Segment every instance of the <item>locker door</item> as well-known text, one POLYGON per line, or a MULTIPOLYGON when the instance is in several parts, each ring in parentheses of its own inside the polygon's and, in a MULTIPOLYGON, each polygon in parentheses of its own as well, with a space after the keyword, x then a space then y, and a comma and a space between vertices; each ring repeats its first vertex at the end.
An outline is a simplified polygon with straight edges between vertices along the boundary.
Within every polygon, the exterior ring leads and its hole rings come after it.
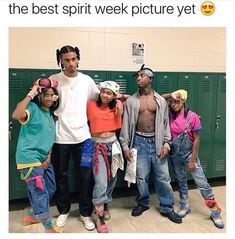
POLYGON ((177 89, 183 89, 187 91, 188 92, 188 96, 186 104, 193 110, 196 111, 197 107, 197 80, 198 74, 196 73, 179 73, 178 76, 178 85, 177 89))
MULTIPOLYGON (((134 77, 133 76, 134 73, 132 72, 109 72, 108 79, 117 82, 120 86, 120 93, 122 93, 133 94, 136 90, 137 89, 136 85, 136 81, 134 77)), ((118 180, 116 186, 117 188, 126 187, 127 183, 128 182, 124 181, 124 171, 118 170, 118 177, 117 175, 118 180)))
POLYGON ((215 92, 217 81, 216 74, 211 73, 205 74, 199 74, 198 82, 199 86, 198 91, 198 103, 197 112, 201 117, 201 121, 203 129, 201 131, 201 138, 200 142, 199 155, 202 166, 207 177, 212 177, 212 157, 213 135, 213 131, 212 131, 214 124, 214 116, 215 112, 214 111, 216 103, 215 100, 215 92))
POLYGON ((177 73, 170 73, 158 72, 160 73, 155 73, 155 78, 152 84, 153 87, 160 95, 166 93, 172 92, 176 90, 177 88, 177 73))
POLYGON ((108 80, 107 79, 107 73, 104 71, 82 71, 83 73, 88 75, 97 83, 104 81, 108 80))
POLYGON ((215 92, 217 96, 216 97, 217 102, 216 103, 216 111, 214 116, 215 120, 214 129, 214 140, 213 161, 213 169, 212 176, 214 177, 218 177, 225 176, 226 174, 226 75, 224 74, 219 74, 218 79, 217 92, 215 92))
POLYGON ((132 94, 137 90, 136 81, 134 77, 133 76, 134 73, 132 72, 110 72, 109 75, 109 79, 114 81, 118 83, 120 86, 120 93, 125 93, 132 94))
POLYGON ((38 79, 40 78, 47 77, 51 76, 52 75, 60 72, 60 70, 45 70, 37 69, 39 70, 34 70, 31 72, 31 76, 32 82, 33 82, 38 79))
POLYGON ((30 82, 30 72, 22 70, 17 70, 13 69, 9 71, 9 199, 13 199, 26 197, 27 195, 25 184, 20 178, 20 174, 16 167, 15 156, 20 126, 20 123, 12 119, 11 115, 16 106, 16 104, 24 98, 27 92, 28 88, 28 82, 30 82))

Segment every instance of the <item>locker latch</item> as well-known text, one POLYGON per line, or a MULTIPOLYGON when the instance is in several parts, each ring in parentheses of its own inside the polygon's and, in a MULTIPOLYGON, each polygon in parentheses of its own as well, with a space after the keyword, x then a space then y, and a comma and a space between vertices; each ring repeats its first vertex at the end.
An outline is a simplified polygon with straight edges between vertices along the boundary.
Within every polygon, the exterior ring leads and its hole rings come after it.
POLYGON ((11 139, 11 131, 13 128, 13 123, 11 122, 9 122, 9 139, 11 142, 12 137, 11 139))
POLYGON ((216 130, 220 129, 219 128, 220 115, 217 115, 216 124, 216 130))

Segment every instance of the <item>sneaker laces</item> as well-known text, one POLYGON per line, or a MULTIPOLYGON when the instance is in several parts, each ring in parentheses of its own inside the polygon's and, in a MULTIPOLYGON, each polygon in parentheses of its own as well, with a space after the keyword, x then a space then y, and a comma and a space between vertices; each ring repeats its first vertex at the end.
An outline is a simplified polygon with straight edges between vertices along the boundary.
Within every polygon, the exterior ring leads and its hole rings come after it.
POLYGON ((220 211, 218 210, 213 210, 211 213, 212 218, 217 219, 218 218, 219 220, 219 217, 222 221, 220 214, 220 211))

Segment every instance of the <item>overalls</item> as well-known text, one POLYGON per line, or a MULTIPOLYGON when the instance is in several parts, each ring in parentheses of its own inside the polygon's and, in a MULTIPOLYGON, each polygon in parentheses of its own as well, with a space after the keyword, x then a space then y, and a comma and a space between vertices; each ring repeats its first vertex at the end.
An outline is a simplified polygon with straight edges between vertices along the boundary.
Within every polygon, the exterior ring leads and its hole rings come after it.
POLYGON ((50 217, 49 204, 50 200, 53 196, 56 189, 56 186, 54 172, 51 162, 46 170, 45 170, 40 166, 30 168, 20 169, 21 174, 21 178, 26 182, 27 188, 28 197, 32 208, 33 209, 34 217, 37 219, 43 220, 48 218, 50 217))
MULTIPOLYGON (((184 131, 173 140, 170 154, 170 161, 176 178, 178 183, 179 189, 180 201, 184 201, 188 199, 188 192, 187 177, 188 169, 187 171, 188 162, 190 161, 192 153, 192 143, 187 132, 191 130, 190 127, 191 115, 189 115, 186 120, 185 124, 184 131)), ((202 168, 202 167, 199 159, 197 155, 196 162, 196 167, 194 171, 190 172, 193 178, 197 188, 200 190, 201 194, 204 199, 214 199, 214 195, 213 195, 211 187, 208 183, 202 168)))

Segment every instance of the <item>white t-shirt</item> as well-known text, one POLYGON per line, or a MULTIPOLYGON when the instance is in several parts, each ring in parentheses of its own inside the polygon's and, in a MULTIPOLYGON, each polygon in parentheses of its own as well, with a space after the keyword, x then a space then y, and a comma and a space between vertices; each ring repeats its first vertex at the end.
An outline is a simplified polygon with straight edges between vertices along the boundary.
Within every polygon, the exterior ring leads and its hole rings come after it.
POLYGON ((77 77, 69 77, 65 76, 63 72, 58 73, 49 77, 58 80, 58 85, 57 89, 59 94, 59 108, 55 111, 55 115, 59 118, 56 122, 56 143, 63 144, 73 144, 82 142, 87 139, 91 137, 90 135, 89 128, 87 122, 87 100, 97 99, 99 91, 93 79, 87 75, 80 72, 79 71, 77 77))

